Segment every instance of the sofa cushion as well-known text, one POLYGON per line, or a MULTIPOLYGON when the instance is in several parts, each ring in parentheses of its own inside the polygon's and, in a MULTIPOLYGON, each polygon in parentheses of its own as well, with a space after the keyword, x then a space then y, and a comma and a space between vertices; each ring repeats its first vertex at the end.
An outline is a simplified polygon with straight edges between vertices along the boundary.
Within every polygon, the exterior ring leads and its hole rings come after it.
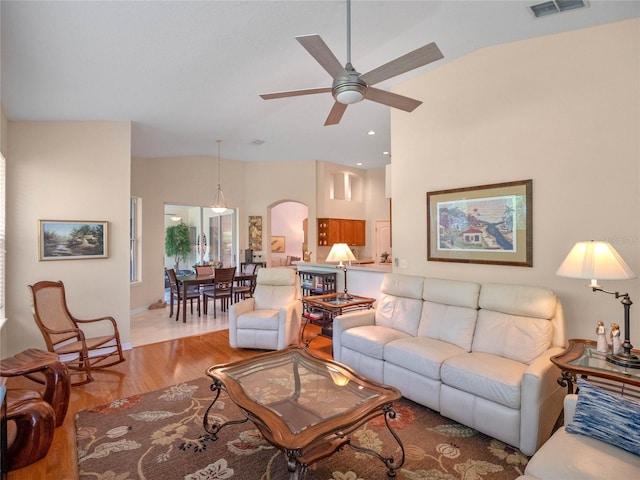
POLYGON ((477 319, 478 311, 475 309, 457 306, 452 306, 428 301, 424 301, 419 325, 417 335, 421 337, 428 337, 450 343, 467 351, 471 351, 471 347, 477 319))
POLYGON ((385 345, 384 350, 384 361, 390 364, 393 364, 421 375, 434 380, 440 380, 440 371, 442 363, 448 358, 465 353, 463 349, 452 344, 435 339, 426 337, 409 337, 392 341, 385 345))
POLYGON ((396 329, 371 325, 361 326, 348 329, 342 333, 341 338, 342 347, 356 351, 370 357, 382 360, 384 358, 383 351, 386 344, 397 339, 409 337, 409 335, 396 329))
POLYGON ((518 410, 521 402, 521 383, 523 374, 526 368, 525 364, 506 358, 482 352, 472 352, 448 358, 442 365, 440 374, 443 383, 451 387, 518 410))
POLYGON ((542 446, 529 461, 524 471, 529 477, 519 477, 519 480, 525 478, 569 480, 599 480, 612 478, 621 479, 629 479, 636 478, 640 469, 640 457, 624 451, 611 445, 599 441, 592 438, 568 433, 565 428, 561 428, 552 435, 542 446))
POLYGON ((382 293, 379 298, 376 307, 375 321, 376 325, 398 330, 412 336, 416 336, 423 304, 422 300, 394 296, 382 293))
POLYGON ((581 434, 621 448, 635 455, 640 455, 640 404, 630 399, 615 395, 603 389, 593 385, 581 378, 577 378, 579 393, 575 412, 572 420, 566 427, 566 431, 572 434, 581 434))
POLYGON ((494 354, 520 362, 528 364, 550 348, 553 334, 553 326, 551 322, 545 319, 527 317, 514 315, 488 310, 480 310, 478 316, 472 347, 472 352, 482 352, 494 354))
POLYGON ((420 276, 401 274, 388 273, 384 274, 380 289, 380 293, 391 295, 398 297, 403 297, 422 300, 424 277, 420 276))
POLYGON ((557 299, 554 292, 546 288, 531 286, 488 283, 482 285, 479 298, 479 304, 480 308, 520 316, 550 319, 555 315, 557 299))
POLYGON ((247 329, 270 330, 278 330, 279 326, 279 310, 273 309, 265 309, 261 310, 255 310, 241 315, 236 319, 237 329, 247 329))
POLYGON ((480 284, 472 282, 434 278, 425 278, 422 296, 424 300, 436 303, 454 306, 465 307, 473 309, 477 309, 480 290, 480 284))

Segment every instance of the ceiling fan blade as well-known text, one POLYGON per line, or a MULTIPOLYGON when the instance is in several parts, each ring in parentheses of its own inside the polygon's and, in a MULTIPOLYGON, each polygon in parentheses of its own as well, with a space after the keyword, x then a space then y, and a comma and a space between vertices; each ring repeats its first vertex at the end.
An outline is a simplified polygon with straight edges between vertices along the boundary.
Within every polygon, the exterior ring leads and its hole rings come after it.
POLYGON ((333 106, 323 126, 335 125, 339 123, 348 105, 340 103, 336 101, 333 106))
POLYGON ((261 94, 260 97, 266 100, 273 99, 289 97, 297 96, 314 94, 323 93, 330 93, 333 89, 330 87, 324 87, 322 88, 306 89, 290 91, 272 93, 268 94, 261 94))
POLYGON ((404 55, 358 77, 368 85, 373 85, 393 77, 443 58, 444 56, 435 43, 433 42, 404 55))
POLYGON ((403 110, 407 112, 411 112, 420 105, 422 104, 422 101, 417 100, 404 96, 372 87, 368 87, 365 97, 366 99, 392 107, 403 110))
POLYGON ((320 36, 316 34, 309 35, 297 36, 296 38, 299 42, 334 79, 337 77, 343 76, 348 78, 348 74, 344 68, 320 36))

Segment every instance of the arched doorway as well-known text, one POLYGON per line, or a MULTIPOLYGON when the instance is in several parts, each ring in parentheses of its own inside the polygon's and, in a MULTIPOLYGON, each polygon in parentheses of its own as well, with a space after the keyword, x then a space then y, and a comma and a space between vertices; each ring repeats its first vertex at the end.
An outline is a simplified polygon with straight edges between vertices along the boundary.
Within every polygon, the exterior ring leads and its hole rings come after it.
POLYGON ((268 233, 266 259, 268 266, 286 265, 288 259, 302 259, 304 250, 307 245, 308 206, 301 202, 290 200, 281 200, 269 206, 267 214, 268 218, 268 233))

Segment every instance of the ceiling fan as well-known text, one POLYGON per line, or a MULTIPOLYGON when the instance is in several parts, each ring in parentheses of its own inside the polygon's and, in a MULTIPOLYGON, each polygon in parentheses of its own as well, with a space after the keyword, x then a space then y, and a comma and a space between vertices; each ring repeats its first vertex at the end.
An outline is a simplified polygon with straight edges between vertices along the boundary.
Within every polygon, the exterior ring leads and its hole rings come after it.
POLYGON ((347 0, 347 64, 343 67, 319 35, 315 34, 295 37, 299 42, 333 78, 333 87, 307 89, 264 94, 259 96, 265 100, 321 93, 331 92, 335 100, 334 104, 324 124, 325 126, 338 124, 342 117, 348 105, 359 102, 365 99, 410 112, 419 106, 423 102, 408 97, 372 87, 375 84, 443 58, 445 58, 434 42, 428 44, 372 70, 364 74, 357 72, 351 64, 350 0, 347 0))

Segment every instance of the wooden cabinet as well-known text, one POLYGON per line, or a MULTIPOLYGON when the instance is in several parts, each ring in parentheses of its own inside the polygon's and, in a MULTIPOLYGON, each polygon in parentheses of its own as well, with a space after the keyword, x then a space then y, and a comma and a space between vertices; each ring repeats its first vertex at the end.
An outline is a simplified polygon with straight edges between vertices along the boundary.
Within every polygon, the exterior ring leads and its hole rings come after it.
POLYGON ((364 246, 366 242, 366 220, 348 219, 318 218, 318 246, 330 246, 336 243, 346 243, 351 246, 364 246))

